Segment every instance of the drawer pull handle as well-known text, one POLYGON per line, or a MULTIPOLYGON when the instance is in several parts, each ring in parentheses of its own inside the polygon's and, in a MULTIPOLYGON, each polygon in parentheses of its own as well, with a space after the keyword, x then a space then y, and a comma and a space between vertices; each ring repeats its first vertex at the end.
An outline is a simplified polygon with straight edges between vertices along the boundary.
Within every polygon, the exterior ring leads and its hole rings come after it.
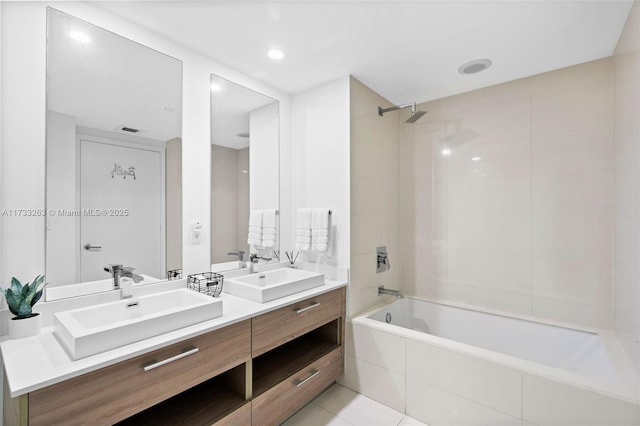
POLYGON ((321 303, 317 302, 306 307, 295 310, 296 314, 299 314, 314 308, 321 305, 319 304, 321 303))
POLYGON ((311 375, 303 380, 296 379, 295 383, 296 387, 300 387, 301 386, 307 382, 320 373, 320 371, 315 369, 314 369, 311 375))
POLYGON ((172 362, 176 361, 183 358, 196 353, 200 350, 198 349, 200 348, 195 347, 186 350, 179 354, 163 360, 162 361, 154 362, 148 365, 143 366, 144 372, 149 371, 172 362))

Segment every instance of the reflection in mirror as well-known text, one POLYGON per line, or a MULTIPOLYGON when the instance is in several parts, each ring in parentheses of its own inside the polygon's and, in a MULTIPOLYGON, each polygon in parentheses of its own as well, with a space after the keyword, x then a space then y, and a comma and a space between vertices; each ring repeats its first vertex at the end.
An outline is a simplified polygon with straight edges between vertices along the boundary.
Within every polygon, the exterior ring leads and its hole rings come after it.
POLYGON ((47 301, 113 289, 115 278, 129 277, 138 285, 164 280, 182 268, 181 244, 181 127, 182 65, 180 61, 57 10, 47 8, 47 63, 46 202, 48 214, 46 225, 46 253, 47 301))
POLYGON ((274 99, 212 74, 211 83, 211 144, 211 163, 212 167, 211 182, 211 259, 213 271, 223 271, 246 266, 252 254, 261 263, 277 261, 279 242, 279 133, 279 102, 274 99), (257 237, 260 243, 248 244, 250 214, 253 218, 252 230, 256 231, 254 222, 257 216, 262 216, 263 222, 258 236, 254 231, 251 236, 257 237))

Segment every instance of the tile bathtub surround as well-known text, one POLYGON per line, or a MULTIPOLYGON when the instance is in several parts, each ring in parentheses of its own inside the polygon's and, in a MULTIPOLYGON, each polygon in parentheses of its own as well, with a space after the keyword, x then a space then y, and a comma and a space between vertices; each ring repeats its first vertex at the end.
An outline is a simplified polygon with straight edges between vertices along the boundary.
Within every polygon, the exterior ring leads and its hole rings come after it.
POLYGON ((393 408, 429 425, 558 425, 593 425, 606 426, 639 424, 640 406, 604 394, 534 375, 519 369, 518 365, 508 366, 482 358, 476 354, 464 353, 457 350, 399 336, 360 323, 347 321, 347 335, 345 375, 341 383, 367 397, 393 408))
POLYGON ((614 87, 614 160, 615 168, 614 185, 615 189, 614 222, 614 258, 613 269, 615 320, 618 334, 624 336, 625 348, 629 357, 636 366, 636 378, 640 394, 640 305, 640 269, 638 262, 640 255, 640 123, 638 119, 640 115, 640 3, 636 2, 633 6, 613 57, 614 87))
POLYGON ((588 326, 613 329, 611 266, 612 262, 614 165, 613 134, 613 60, 607 58, 422 104, 417 108, 430 112, 413 125, 400 126, 400 206, 402 259, 402 289, 407 293, 588 326))
MULTIPOLYGON (((399 112, 391 112, 379 117, 377 107, 390 107, 391 103, 351 76, 350 83, 350 102, 351 194, 350 279, 349 316, 354 315, 382 300, 377 294, 377 287, 381 285, 398 290, 400 284, 401 255, 400 248, 400 185, 399 112), (386 272, 375 274, 376 246, 387 246, 392 267, 386 272)), ((385 300, 391 300, 392 296, 384 296, 385 300)))

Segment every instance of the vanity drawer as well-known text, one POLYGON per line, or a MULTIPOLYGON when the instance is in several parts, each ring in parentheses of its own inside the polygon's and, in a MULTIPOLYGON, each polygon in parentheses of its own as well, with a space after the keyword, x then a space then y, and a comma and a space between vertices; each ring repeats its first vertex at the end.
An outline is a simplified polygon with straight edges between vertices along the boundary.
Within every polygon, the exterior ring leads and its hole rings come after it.
POLYGON ((338 289, 328 293, 322 294, 262 315, 252 319, 252 357, 258 356, 299 336, 341 316, 342 306, 342 290, 338 289))
POLYGON ((244 405, 215 423, 214 422, 214 426, 251 426, 251 421, 252 415, 251 404, 248 400, 244 405))
POLYGON ((252 401, 252 425, 276 425, 280 423, 315 397, 334 382, 342 373, 342 348, 338 347, 332 351, 275 386, 252 401))
POLYGON ((29 394, 29 422, 30 426, 58 424, 73 425, 89 424, 94 425, 113 424, 188 389, 248 360, 250 356, 250 319, 137 357, 33 392, 29 394), (157 368, 147 369, 154 364, 157 368))

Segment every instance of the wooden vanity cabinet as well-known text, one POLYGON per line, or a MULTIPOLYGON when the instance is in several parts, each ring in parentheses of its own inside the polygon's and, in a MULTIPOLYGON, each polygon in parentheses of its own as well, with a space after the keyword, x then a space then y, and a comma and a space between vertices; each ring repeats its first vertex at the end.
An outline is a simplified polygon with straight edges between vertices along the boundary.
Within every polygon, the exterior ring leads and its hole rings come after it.
POLYGON ((290 416, 329 386, 343 373, 344 365, 343 345, 346 289, 340 288, 273 311, 68 380, 12 399, 5 383, 4 398, 4 425, 127 425, 276 425, 290 416), (147 368, 167 359, 175 360, 151 369, 147 368))
POLYGON ((294 339, 331 321, 340 317, 342 312, 341 308, 342 292, 338 290, 316 296, 256 317, 252 319, 252 357, 254 358, 268 351, 294 339))
POLYGON ((30 393, 29 398, 29 425, 38 426, 61 425, 114 424, 241 364, 250 359, 250 321, 246 320, 122 362, 30 393), (195 349, 199 351, 145 372, 145 367, 195 349))
POLYGON ((277 425, 301 408, 334 382, 344 372, 344 324, 346 301, 346 288, 341 288, 334 291, 313 297, 252 319, 252 363, 253 367, 252 388, 252 425, 277 425))

